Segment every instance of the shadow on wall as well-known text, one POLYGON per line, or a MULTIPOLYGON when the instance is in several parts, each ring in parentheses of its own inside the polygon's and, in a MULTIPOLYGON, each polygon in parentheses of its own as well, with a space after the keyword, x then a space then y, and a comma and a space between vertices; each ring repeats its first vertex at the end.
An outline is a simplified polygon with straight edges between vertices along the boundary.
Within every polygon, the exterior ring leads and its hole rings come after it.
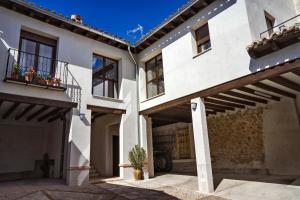
POLYGON ((148 56, 148 54, 149 54, 160 49, 162 49, 174 42, 185 35, 190 32, 194 25, 203 22, 205 22, 211 19, 233 5, 236 4, 237 0, 223 0, 213 3, 201 11, 199 12, 204 13, 201 15, 197 14, 196 16, 192 17, 188 23, 184 23, 185 26, 181 25, 173 31, 162 38, 158 44, 158 42, 151 48, 147 49, 145 53, 144 52, 144 56, 148 56))

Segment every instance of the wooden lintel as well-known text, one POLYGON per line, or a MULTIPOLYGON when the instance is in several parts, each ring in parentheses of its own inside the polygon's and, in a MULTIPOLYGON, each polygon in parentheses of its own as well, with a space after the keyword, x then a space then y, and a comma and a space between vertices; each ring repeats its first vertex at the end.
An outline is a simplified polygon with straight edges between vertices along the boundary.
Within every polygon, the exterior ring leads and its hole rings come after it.
POLYGON ((9 107, 7 111, 2 115, 2 119, 5 119, 9 117, 12 113, 12 112, 21 104, 17 102, 15 103, 9 107))
POLYGON ((45 99, 43 98, 26 96, 13 94, 3 93, 0 92, 0 101, 3 100, 1 101, 17 102, 27 104, 43 105, 53 107, 71 108, 75 108, 77 107, 77 103, 64 101, 59 100, 45 99))
POLYGON ((15 116, 15 120, 18 120, 24 116, 36 106, 33 104, 29 104, 22 112, 15 116))
POLYGON ((140 115, 148 115, 152 113, 158 112, 165 109, 173 107, 177 105, 183 104, 190 101, 192 99, 200 97, 202 98, 207 97, 230 90, 253 84, 266 79, 273 77, 278 76, 282 74, 294 71, 300 68, 300 60, 299 58, 292 60, 287 62, 279 64, 257 72, 238 78, 233 80, 204 90, 176 99, 172 100, 156 106, 140 111, 140 115))
POLYGON ((112 108, 97 106, 93 105, 90 105, 88 103, 87 108, 87 109, 91 110, 95 112, 109 114, 118 114, 116 115, 126 114, 126 110, 122 109, 112 108))
POLYGON ((49 109, 49 106, 44 106, 38 110, 30 115, 31 116, 28 116, 26 120, 29 121, 30 121, 36 117, 37 117, 41 114, 45 112, 45 111, 49 109))
POLYGON ((276 77, 273 77, 269 79, 271 81, 275 83, 283 86, 298 92, 300 92, 300 84, 294 82, 280 76, 276 77))
POLYGON ((251 84, 254 86, 261 89, 274 93, 287 97, 295 99, 296 97, 296 95, 292 93, 282 90, 272 86, 270 86, 261 82, 256 82, 258 83, 251 84))

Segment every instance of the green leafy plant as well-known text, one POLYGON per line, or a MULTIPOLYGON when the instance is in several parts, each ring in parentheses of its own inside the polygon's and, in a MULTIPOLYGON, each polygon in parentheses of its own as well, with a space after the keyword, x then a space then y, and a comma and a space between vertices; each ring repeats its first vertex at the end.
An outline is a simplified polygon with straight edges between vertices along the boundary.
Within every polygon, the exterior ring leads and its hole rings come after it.
POLYGON ((128 158, 130 162, 134 169, 138 170, 142 170, 144 163, 144 162, 146 158, 146 152, 143 148, 138 146, 139 145, 135 145, 134 149, 133 147, 132 149, 129 153, 129 154, 128 158))
POLYGON ((20 70, 20 65, 17 63, 16 62, 13 66, 13 73, 18 74, 20 73, 21 69, 20 70))

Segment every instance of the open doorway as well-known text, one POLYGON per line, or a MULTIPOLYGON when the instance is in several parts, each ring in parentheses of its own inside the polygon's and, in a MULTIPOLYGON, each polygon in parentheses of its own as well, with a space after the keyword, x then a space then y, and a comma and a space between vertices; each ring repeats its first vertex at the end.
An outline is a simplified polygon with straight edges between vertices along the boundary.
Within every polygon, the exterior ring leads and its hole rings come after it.
POLYGON ((120 176, 119 163, 120 160, 119 155, 119 136, 114 135, 113 137, 112 135, 113 139, 113 146, 112 144, 113 148, 113 175, 114 177, 118 177, 120 176))

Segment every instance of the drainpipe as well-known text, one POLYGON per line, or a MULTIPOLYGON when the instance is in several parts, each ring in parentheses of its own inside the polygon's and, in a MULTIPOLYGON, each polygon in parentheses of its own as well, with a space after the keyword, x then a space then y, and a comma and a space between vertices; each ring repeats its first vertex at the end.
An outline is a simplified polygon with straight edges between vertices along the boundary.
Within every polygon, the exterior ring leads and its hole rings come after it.
POLYGON ((134 57, 131 51, 131 47, 129 43, 128 45, 128 51, 135 65, 136 71, 136 87, 137 103, 137 110, 138 114, 137 115, 137 123, 138 139, 138 145, 141 146, 140 135, 140 122, 139 113, 140 107, 139 103, 140 105, 139 96, 139 68, 135 58, 134 57))

